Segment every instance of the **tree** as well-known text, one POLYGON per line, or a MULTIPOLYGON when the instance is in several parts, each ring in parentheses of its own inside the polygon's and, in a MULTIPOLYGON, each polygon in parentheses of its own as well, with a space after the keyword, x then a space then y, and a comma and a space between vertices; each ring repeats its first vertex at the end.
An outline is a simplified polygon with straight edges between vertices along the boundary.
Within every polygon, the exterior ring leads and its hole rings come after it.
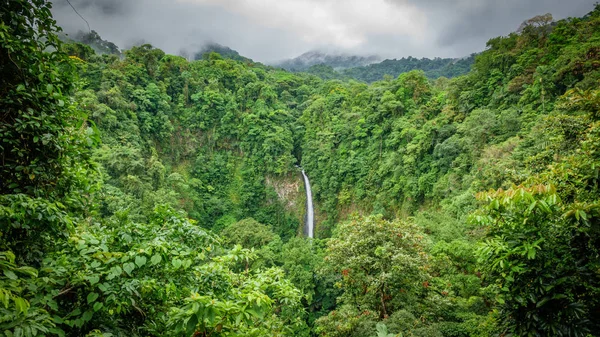
POLYGON ((423 272, 422 268, 428 256, 423 250, 424 236, 415 225, 399 220, 389 221, 383 220, 381 216, 375 216, 366 218, 355 217, 350 221, 339 225, 328 244, 327 253, 325 260, 329 269, 339 275, 339 285, 342 289, 343 293, 339 300, 362 310, 375 311, 379 317, 383 319, 395 311, 414 301, 426 282, 426 276, 423 272))
POLYGON ((538 185, 529 187, 515 187, 511 189, 480 194, 480 198, 488 202, 484 209, 474 216, 474 220, 487 228, 487 237, 479 252, 480 263, 486 278, 493 286, 497 294, 497 300, 500 305, 503 328, 508 332, 521 336, 583 336, 595 330, 597 319, 598 277, 597 270, 600 265, 596 236, 600 207, 596 204, 564 204, 552 186, 538 185))
POLYGON ((0 45, 0 110, 4 112, 0 117, 0 146, 2 164, 0 168, 0 232, 2 237, 1 248, 15 250, 18 260, 22 261, 40 257, 39 248, 52 240, 46 234, 66 233, 70 225, 69 210, 84 207, 92 187, 89 183, 90 154, 89 147, 94 141, 94 137, 86 137, 86 116, 70 104, 68 96, 74 88, 74 68, 68 56, 61 51, 61 44, 56 35, 59 29, 50 15, 50 4, 45 1, 10 0, 1 3, 0 45))
POLYGON ((528 28, 526 27, 531 27, 535 29, 537 29, 548 26, 549 25, 553 22, 553 17, 551 13, 545 13, 547 14, 539 15, 535 16, 527 20, 526 20, 522 23, 517 31, 522 32, 528 28))
POLYGON ((0 330, 9 335, 30 335, 56 333, 56 321, 50 316, 49 298, 42 298, 43 294, 53 297, 39 289, 46 283, 37 270, 24 264, 39 266, 47 253, 55 249, 56 242, 64 240, 73 229, 74 218, 85 215, 84 209, 88 207, 90 194, 93 190, 89 146, 94 143, 93 131, 87 127, 84 115, 72 105, 68 96, 74 88, 74 68, 68 56, 63 51, 56 33, 59 29, 50 14, 50 3, 42 0, 12 0, 0 2, 0 141, 1 162, 0 169, 0 250, 7 250, 0 253, 0 302, 4 304, 0 309, 0 330))

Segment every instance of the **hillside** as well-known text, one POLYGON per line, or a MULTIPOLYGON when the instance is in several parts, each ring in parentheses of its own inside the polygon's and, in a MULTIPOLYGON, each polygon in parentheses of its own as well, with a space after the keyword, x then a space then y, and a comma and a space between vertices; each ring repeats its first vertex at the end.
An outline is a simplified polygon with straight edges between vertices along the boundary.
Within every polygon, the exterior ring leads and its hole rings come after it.
POLYGON ((444 58, 429 59, 425 58, 419 59, 411 57, 399 59, 387 59, 380 62, 376 56, 367 57, 330 55, 316 52, 308 52, 297 58, 281 62, 277 66, 293 72, 305 72, 316 75, 325 80, 336 79, 344 80, 353 79, 369 83, 381 80, 386 76, 397 77, 401 74, 414 70, 423 70, 428 78, 435 79, 442 77, 450 78, 460 76, 469 72, 476 56, 474 55, 460 59, 444 58))
POLYGON ((195 61, 168 54, 147 44, 123 51, 123 56, 98 53, 84 43, 61 43, 46 1, 13 0, 0 4, 0 110, 0 145, 2 152, 0 179, 0 329, 6 336, 329 336, 333 337, 396 336, 600 336, 600 184, 597 176, 600 165, 600 5, 586 16, 552 22, 548 17, 528 21, 518 33, 490 39, 484 52, 462 60, 408 58, 369 66, 383 76, 389 68, 401 72, 374 82, 344 81, 346 71, 365 76, 358 67, 336 72, 333 65, 313 65, 300 74, 252 62, 229 50, 231 58, 210 52, 195 61), (315 240, 302 235, 305 200, 301 168, 311 180, 316 219, 315 240))
POLYGON ((194 54, 194 60, 198 60, 202 59, 206 55, 212 53, 216 53, 227 59, 230 59, 242 62, 254 62, 250 59, 242 56, 236 51, 226 46, 221 45, 217 43, 208 43, 203 46, 199 51, 194 54))
POLYGON ((69 34, 59 33, 59 37, 64 41, 68 43, 71 42, 78 42, 90 46, 96 53, 101 54, 106 54, 121 55, 120 48, 115 44, 109 41, 102 39, 100 35, 95 31, 93 30, 87 33, 80 31, 74 34, 69 34))
POLYGON ((314 51, 309 51, 295 58, 287 60, 274 64, 274 66, 280 67, 293 72, 302 72, 308 70, 311 66, 322 65, 329 66, 337 70, 355 67, 364 66, 379 61, 379 57, 374 55, 370 56, 347 55, 341 54, 329 54, 324 52, 314 51))
POLYGON ((397 60, 395 59, 391 60, 387 59, 379 63, 375 63, 360 67, 356 67, 342 70, 341 73, 346 76, 369 83, 381 80, 387 75, 395 78, 404 73, 414 70, 422 70, 428 78, 435 79, 442 77, 451 78, 467 74, 470 70, 476 55, 472 55, 463 59, 441 58, 430 59, 426 58, 419 59, 410 57, 397 60))

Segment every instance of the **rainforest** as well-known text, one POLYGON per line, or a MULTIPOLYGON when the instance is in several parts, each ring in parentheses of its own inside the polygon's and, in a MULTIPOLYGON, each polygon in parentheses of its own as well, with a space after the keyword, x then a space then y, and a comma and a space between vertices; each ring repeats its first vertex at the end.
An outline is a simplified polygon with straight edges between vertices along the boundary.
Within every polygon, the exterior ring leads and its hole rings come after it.
POLYGON ((85 43, 59 38, 60 30, 50 11, 52 4, 43 0, 3 0, 0 9, 0 336, 329 336, 333 337, 600 336, 600 5, 583 17, 555 20, 546 15, 529 19, 518 32, 490 39, 466 73, 452 78, 427 76, 426 69, 411 70, 370 83, 346 75, 332 79, 313 73, 288 71, 244 58, 231 59, 212 51, 195 60, 168 54, 148 44, 100 52, 85 43), (314 228, 304 228, 314 206, 314 228))

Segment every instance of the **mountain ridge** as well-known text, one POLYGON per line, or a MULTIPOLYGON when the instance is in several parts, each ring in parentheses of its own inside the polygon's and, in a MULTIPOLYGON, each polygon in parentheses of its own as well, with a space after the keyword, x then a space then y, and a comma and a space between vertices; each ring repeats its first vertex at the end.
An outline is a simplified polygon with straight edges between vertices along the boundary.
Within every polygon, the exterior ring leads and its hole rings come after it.
POLYGON ((335 69, 345 69, 354 67, 363 66, 381 61, 380 57, 376 55, 362 56, 343 53, 328 53, 316 50, 312 50, 304 53, 294 58, 274 63, 273 65, 290 71, 297 72, 305 71, 311 67, 311 66, 323 64, 330 66, 335 69))

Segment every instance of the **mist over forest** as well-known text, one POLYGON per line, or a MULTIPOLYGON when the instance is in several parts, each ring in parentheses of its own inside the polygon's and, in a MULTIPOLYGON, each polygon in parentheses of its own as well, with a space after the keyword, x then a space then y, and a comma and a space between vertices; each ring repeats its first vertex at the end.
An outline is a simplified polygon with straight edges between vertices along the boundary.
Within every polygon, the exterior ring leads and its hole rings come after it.
POLYGON ((0 336, 257 336, 402 337, 600 336, 600 5, 584 1, 393 1, 219 1, 7 0, 0 5, 0 336))

